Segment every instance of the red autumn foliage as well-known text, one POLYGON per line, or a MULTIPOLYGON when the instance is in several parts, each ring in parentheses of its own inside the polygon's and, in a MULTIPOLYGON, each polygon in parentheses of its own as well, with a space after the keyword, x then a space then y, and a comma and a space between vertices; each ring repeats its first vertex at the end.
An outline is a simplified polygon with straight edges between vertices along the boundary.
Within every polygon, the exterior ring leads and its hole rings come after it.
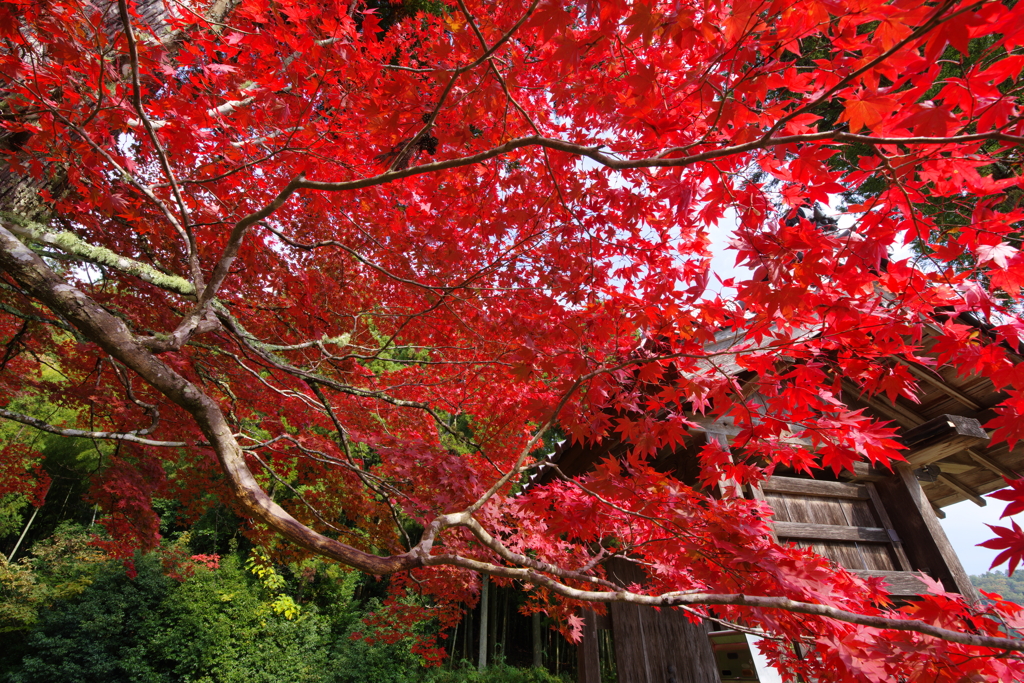
MULTIPOLYGON (((1024 376, 1014 360, 1022 328, 1011 307, 1024 281, 1019 251, 1024 15, 1007 0, 791 0, 454 2, 416 8, 331 0, 166 3, 99 0, 2 0, 0 10, 3 165, 23 190, 3 200, 0 222, 0 338, 7 340, 0 389, 6 398, 33 395, 78 412, 82 422, 43 428, 131 445, 95 482, 116 555, 157 542, 150 500, 155 491, 181 499, 186 515, 215 495, 254 522, 253 535, 282 534, 300 547, 375 574, 397 573, 399 586, 432 596, 441 607, 472 599, 476 571, 534 587, 543 606, 577 633, 579 603, 609 598, 683 604, 764 629, 766 654, 790 675, 837 681, 1021 679, 1020 608, 1000 599, 979 607, 941 591, 895 609, 878 580, 865 581, 812 552, 772 542, 763 504, 695 489, 652 467, 650 455, 685 440, 689 417, 729 418, 741 428, 734 462, 712 445, 699 455, 704 482, 759 480, 773 466, 842 471, 863 460, 883 466, 900 459, 891 425, 878 424, 839 401, 843 376, 873 395, 912 396, 918 384, 890 357, 920 358, 924 325, 936 329, 938 362, 990 380, 1009 394, 989 426, 1011 445, 1022 437, 1024 376), (521 482, 549 448, 555 427, 575 440, 625 439, 632 449, 578 479, 522 490, 521 482), (735 297, 709 294, 709 234, 729 212, 738 218, 731 248, 754 275, 734 277, 735 297), (794 216, 793 210, 863 187, 840 229, 794 216), (648 565, 649 586, 609 585, 600 560, 627 551, 648 565), (754 372, 765 405, 752 409, 729 364, 754 372), (928 245, 926 258, 889 250, 916 241, 928 245), (968 313, 992 327, 965 324, 950 314, 968 313)), ((2 490, 30 490, 26 454, 7 449, 2 490)), ((1024 538, 1004 534, 1006 558, 1018 562, 1024 538)), ((423 618, 395 602, 399 622, 423 618)))

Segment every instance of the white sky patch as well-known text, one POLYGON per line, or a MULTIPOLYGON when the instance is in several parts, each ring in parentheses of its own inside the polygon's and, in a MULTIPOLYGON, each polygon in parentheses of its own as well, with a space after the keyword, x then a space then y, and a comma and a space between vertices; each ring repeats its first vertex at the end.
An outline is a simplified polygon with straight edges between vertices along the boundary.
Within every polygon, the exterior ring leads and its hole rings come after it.
POLYGON ((708 231, 708 237, 710 241, 709 248, 712 254, 711 265, 711 276, 708 286, 708 293, 716 294, 728 299, 735 295, 735 289, 722 286, 721 280, 725 280, 730 278, 741 279, 749 279, 754 272, 748 268, 736 265, 736 256, 737 252, 729 247, 729 243, 734 237, 734 232, 739 225, 739 218, 735 210, 730 208, 716 226, 708 231))
MULTIPOLYGON (((1012 519, 1020 525, 1024 525, 1024 514, 1000 520, 999 518, 1006 506, 1006 502, 989 499, 988 506, 980 507, 971 501, 964 501, 944 508, 947 517, 940 522, 949 540, 969 576, 986 573, 999 551, 977 546, 978 543, 988 540, 997 535, 984 524, 1009 527, 1012 519)), ((1004 563, 1000 568, 1005 572, 1007 567, 1004 563)))

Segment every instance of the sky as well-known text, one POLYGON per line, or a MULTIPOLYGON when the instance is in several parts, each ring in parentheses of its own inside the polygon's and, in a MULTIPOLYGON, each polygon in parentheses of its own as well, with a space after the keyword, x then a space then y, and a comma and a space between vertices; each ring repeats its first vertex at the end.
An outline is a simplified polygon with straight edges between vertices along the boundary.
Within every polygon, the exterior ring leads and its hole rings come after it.
MULTIPOLYGON (((987 572, 998 551, 976 546, 980 543, 996 536, 985 524, 1009 527, 1011 519, 1024 526, 1024 515, 1016 515, 1012 518, 1003 520, 999 519, 1006 505, 1003 501, 988 499, 988 504, 983 508, 970 501, 965 501, 943 508, 947 518, 940 520, 944 530, 966 571, 970 575, 978 575, 987 572)), ((1006 562, 996 569, 1006 572, 1006 562)))
MULTIPOLYGON (((995 533, 985 525, 1010 526, 1010 519, 999 520, 1006 504, 1002 501, 988 499, 988 505, 981 507, 970 501, 965 501, 943 508, 946 518, 939 521, 969 576, 986 573, 999 551, 978 547, 977 544, 995 537, 995 533)), ((720 222, 719 229, 709 234, 713 256, 711 268, 721 279, 749 275, 749 270, 735 267, 735 252, 728 250, 727 246, 736 223, 735 217, 728 215, 720 222)), ((713 280, 708 289, 721 293, 721 286, 713 280)), ((1024 514, 1011 518, 1024 527, 1024 514)), ((1006 572, 1006 562, 996 569, 1006 572)))

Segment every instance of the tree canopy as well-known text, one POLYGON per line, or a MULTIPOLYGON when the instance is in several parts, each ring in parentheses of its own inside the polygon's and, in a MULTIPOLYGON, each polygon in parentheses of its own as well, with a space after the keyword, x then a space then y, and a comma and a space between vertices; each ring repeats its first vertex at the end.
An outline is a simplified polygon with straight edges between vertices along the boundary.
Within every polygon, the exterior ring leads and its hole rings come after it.
MULTIPOLYGON (((832 680, 1009 680, 1022 677, 1021 608, 1003 600, 975 607, 938 587, 917 602, 895 608, 878 581, 865 581, 805 549, 773 543, 763 503, 686 484, 654 469, 652 455, 683 444, 696 416, 730 419, 744 431, 731 459, 712 443, 699 453, 703 483, 757 481, 776 466, 840 470, 901 460, 893 430, 839 400, 843 377, 869 394, 912 395, 918 380, 889 357, 922 360, 922 326, 937 329, 940 362, 986 378, 1008 395, 987 427, 1012 446, 1024 436, 1024 365, 1015 364, 1024 328, 1011 309, 1024 281, 1020 220, 1024 16, 1010 0, 766 0, 394 3, 274 0, 163 3, 99 0, 3 0, 0 15, 4 195, 0 221, 1 417, 50 433, 102 442, 91 496, 109 533, 108 551, 123 558, 159 539, 153 497, 179 499, 187 516, 215 496, 250 522, 253 537, 280 534, 298 546, 445 601, 472 594, 478 571, 534 588, 538 603, 578 634, 580 603, 617 601, 679 607, 762 628, 769 657, 790 674, 832 680), (523 487, 559 435, 575 440, 623 439, 631 448, 582 477, 523 487), (709 235, 728 214, 737 216, 731 250, 753 273, 724 283, 735 295, 709 294, 709 235), (619 586, 605 576, 602 561, 627 554, 649 567, 649 585, 619 586), (855 195, 838 227, 793 212, 855 195), (40 402, 60 408, 59 418, 20 409, 40 402), (943 220, 950 204, 970 220, 943 220), (758 408, 746 401, 753 387, 766 401, 758 408), (757 378, 741 385, 735 367, 757 378), (890 250, 916 241, 915 254, 890 250)), ((5 447, 0 491, 44 495, 47 480, 31 447, 5 447)), ((1010 528, 1001 538, 1012 564, 1024 554, 1024 534, 1010 528)))

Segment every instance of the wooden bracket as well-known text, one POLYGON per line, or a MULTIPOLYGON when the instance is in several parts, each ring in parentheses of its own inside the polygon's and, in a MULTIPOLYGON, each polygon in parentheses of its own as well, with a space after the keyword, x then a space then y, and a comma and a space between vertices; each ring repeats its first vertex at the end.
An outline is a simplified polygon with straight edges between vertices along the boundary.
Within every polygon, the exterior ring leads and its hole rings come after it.
POLYGON ((910 464, 915 467, 926 465, 963 451, 968 448, 987 443, 990 439, 987 433, 982 427, 977 419, 948 414, 939 416, 904 432, 901 438, 903 443, 910 450, 905 454, 910 464))

